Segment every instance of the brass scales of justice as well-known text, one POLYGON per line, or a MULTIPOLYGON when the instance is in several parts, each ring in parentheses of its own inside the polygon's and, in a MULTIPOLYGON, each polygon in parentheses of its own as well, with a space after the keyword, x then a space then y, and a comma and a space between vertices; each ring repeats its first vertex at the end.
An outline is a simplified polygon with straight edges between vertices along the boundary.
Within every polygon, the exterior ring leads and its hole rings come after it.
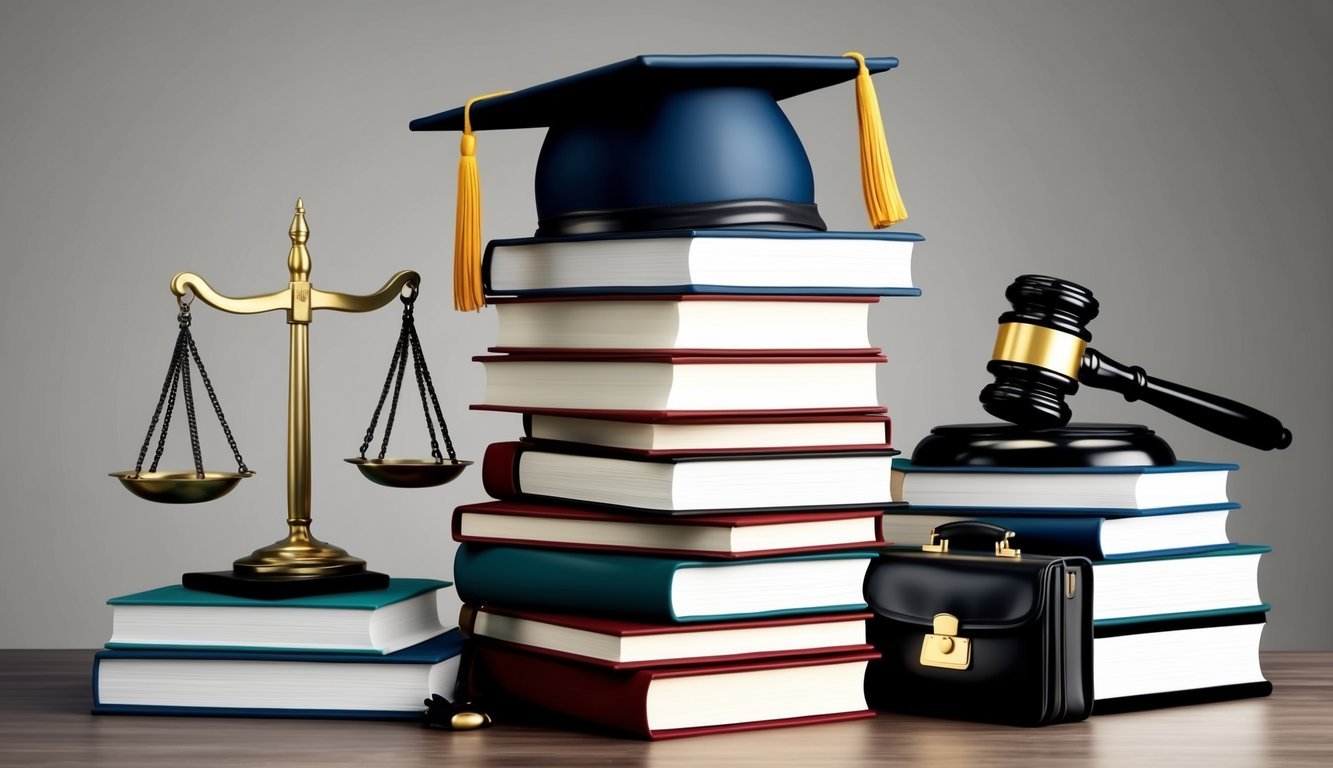
POLYGON ((363 296, 315 289, 310 282, 311 260, 306 246, 309 236, 303 202, 299 197, 289 233, 292 242, 287 261, 290 277, 286 289, 263 295, 235 298, 218 293, 202 277, 185 271, 171 280, 171 291, 177 297, 179 333, 164 385, 134 470, 113 473, 131 493, 151 501, 176 504, 212 501, 230 492, 241 480, 254 474, 244 463, 190 332, 190 306, 195 296, 213 308, 236 315, 285 310, 290 334, 287 429, 287 536, 234 561, 232 571, 188 573, 181 578, 184 587, 252 598, 270 599, 386 588, 390 577, 367 570, 365 561, 312 536, 308 331, 315 309, 359 313, 380 309, 398 297, 403 303, 403 323, 383 388, 357 458, 348 459, 370 480, 391 487, 430 487, 453 481, 472 461, 458 461, 416 332, 412 308, 419 294, 420 276, 412 270, 398 271, 379 291, 363 296), (409 357, 417 384, 431 442, 431 458, 385 458, 409 357), (201 459, 190 371, 193 360, 238 466, 236 472, 205 471, 201 459), (194 464, 193 471, 158 471, 179 386, 186 407, 194 464), (390 390, 393 394, 378 458, 365 457, 390 390), (142 467, 159 421, 161 426, 153 461, 146 471, 142 467), (440 452, 433 422, 438 421, 448 458, 440 452))

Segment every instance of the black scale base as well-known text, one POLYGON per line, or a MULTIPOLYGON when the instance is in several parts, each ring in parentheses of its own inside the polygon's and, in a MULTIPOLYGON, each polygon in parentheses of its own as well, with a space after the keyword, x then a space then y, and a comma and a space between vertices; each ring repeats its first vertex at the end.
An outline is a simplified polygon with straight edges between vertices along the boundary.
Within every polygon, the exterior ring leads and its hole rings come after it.
POLYGON ((272 600, 349 592, 381 590, 389 587, 390 577, 386 574, 369 571, 357 573, 313 577, 307 576, 242 576, 230 571, 184 573, 182 577, 182 584, 185 588, 253 599, 272 600))

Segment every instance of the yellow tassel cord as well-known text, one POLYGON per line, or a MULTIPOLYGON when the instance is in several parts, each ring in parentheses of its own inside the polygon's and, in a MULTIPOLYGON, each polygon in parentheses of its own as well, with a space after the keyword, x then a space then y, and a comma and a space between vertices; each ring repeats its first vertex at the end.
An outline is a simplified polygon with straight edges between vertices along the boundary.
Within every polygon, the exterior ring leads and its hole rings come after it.
POLYGON ((459 311, 476 311, 485 306, 481 277, 481 206, 479 178, 475 155, 476 143, 470 120, 470 109, 475 102, 512 92, 502 91, 472 98, 464 105, 464 125, 460 148, 455 235, 454 276, 454 308, 459 311))
POLYGON ((887 144, 875 89, 863 55, 856 52, 848 52, 843 55, 857 61, 860 69, 855 79, 863 192, 871 225, 875 229, 886 228, 908 217, 897 184, 887 144))

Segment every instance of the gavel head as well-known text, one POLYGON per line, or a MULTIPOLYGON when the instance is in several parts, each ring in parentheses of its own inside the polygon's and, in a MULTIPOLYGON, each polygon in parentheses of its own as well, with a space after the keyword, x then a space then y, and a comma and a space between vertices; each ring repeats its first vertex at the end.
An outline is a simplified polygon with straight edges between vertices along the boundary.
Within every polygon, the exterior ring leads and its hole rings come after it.
POLYGON ((987 412, 1000 419, 1027 427, 1063 426, 1069 422, 1072 413, 1064 399, 1078 390, 1078 376, 1085 348, 1092 337, 1086 326, 1099 313, 1099 304, 1089 290, 1072 282, 1040 275, 1022 275, 1006 289, 1006 297, 1014 308, 1000 315, 997 339, 987 370, 997 378, 981 390, 980 400, 987 412))

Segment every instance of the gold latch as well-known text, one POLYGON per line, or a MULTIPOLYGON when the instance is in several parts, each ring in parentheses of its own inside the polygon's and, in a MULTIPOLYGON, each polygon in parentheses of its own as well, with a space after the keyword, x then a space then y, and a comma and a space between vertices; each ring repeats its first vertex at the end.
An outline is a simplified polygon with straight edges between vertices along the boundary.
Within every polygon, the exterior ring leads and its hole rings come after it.
MULTIPOLYGON (((997 557, 1016 558, 1021 557, 1021 550, 1011 547, 1010 540, 1015 534, 1011 531, 1006 531, 1003 538, 994 543, 994 552, 997 557)), ((949 540, 941 538, 939 532, 932 529, 928 544, 920 546, 923 552, 944 554, 949 552, 949 540)))
POLYGON ((970 642, 968 638, 958 636, 959 620, 949 613, 940 613, 933 616, 933 634, 925 634, 920 655, 920 665, 961 670, 970 667, 970 642))
POLYGON ((948 553, 948 539, 941 540, 937 531, 932 530, 930 534, 930 539, 928 544, 922 546, 922 552, 948 553))

